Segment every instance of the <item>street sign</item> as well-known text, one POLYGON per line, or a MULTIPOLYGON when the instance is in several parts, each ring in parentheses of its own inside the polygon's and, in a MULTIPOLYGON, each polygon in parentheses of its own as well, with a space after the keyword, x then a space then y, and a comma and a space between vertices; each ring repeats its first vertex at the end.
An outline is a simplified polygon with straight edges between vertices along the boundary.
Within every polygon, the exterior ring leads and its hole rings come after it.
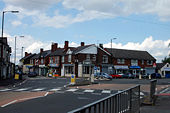
POLYGON ((71 75, 71 83, 72 85, 75 84, 75 75, 71 75))

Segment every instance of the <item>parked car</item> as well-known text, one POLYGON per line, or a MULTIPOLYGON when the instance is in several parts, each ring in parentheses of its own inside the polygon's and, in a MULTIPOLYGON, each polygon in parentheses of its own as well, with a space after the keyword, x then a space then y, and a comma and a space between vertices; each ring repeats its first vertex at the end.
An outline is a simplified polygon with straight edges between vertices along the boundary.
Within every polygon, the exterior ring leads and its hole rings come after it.
POLYGON ((112 76, 108 75, 110 74, 104 73, 100 73, 101 77, 109 79, 112 79, 112 76))
POLYGON ((151 78, 161 78, 161 75, 158 73, 152 73, 151 76, 151 78))
POLYGON ((36 72, 29 72, 28 77, 36 77, 37 76, 36 72))
POLYGON ((149 74, 144 74, 143 73, 142 78, 149 78, 149 74))
POLYGON ((123 74, 122 77, 123 78, 135 78, 135 75, 134 75, 130 73, 125 73, 127 74, 123 74))
POLYGON ((122 75, 121 73, 119 74, 113 74, 109 75, 113 77, 111 78, 122 78, 123 73, 122 75))

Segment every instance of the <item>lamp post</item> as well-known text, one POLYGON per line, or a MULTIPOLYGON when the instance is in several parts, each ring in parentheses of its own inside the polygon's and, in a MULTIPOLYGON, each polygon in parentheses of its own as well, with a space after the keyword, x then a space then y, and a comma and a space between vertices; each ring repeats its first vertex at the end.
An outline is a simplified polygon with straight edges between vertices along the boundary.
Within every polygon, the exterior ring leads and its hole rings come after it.
POLYGON ((3 38, 3 34, 4 24, 4 17, 5 13, 9 12, 14 13, 19 13, 19 11, 3 11, 2 16, 2 31, 1 38, 3 38))
MULTIPOLYGON (((14 64, 16 64, 16 40, 17 36, 15 36, 15 53, 14 64)), ((21 37, 25 37, 23 36, 18 36, 21 37)))
POLYGON ((111 63, 113 63, 113 59, 112 46, 112 40, 116 40, 118 38, 112 38, 111 41, 111 63))
POLYGON ((22 47, 21 52, 21 60, 23 57, 23 51, 24 47, 22 47))

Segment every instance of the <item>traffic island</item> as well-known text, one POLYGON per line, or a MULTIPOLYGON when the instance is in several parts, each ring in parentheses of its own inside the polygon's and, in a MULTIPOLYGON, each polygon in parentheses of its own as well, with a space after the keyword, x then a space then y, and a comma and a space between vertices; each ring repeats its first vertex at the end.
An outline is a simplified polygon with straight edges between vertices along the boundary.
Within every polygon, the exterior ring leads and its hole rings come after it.
POLYGON ((83 86, 87 85, 98 84, 98 82, 91 82, 88 80, 83 80, 79 81, 75 81, 75 84, 69 84, 69 87, 76 86, 83 86))

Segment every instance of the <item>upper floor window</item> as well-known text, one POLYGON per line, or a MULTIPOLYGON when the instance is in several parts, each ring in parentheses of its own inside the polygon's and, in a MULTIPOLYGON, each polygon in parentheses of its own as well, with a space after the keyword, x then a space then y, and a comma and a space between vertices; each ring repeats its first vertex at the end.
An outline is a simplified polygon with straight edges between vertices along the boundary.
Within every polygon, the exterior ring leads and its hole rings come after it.
POLYGON ((153 65, 153 61, 149 60, 147 60, 147 65, 153 65))
POLYGON ((86 60, 90 60, 90 55, 88 53, 86 56, 86 60))
POLYGON ((138 66, 138 60, 131 60, 131 66, 138 66))
POLYGON ((44 64, 44 59, 41 59, 41 64, 44 64))
POLYGON ((68 56, 68 62, 71 62, 71 57, 72 57, 70 53, 68 56))
POLYGON ((141 64, 144 65, 144 60, 141 60, 141 64))
POLYGON ((33 64, 33 60, 30 60, 30 64, 33 64))
POLYGON ((38 65, 39 61, 38 59, 35 59, 35 64, 38 65))
POLYGON ((108 63, 108 56, 107 55, 103 55, 102 63, 103 62, 104 63, 108 63))
POLYGON ((62 56, 62 63, 64 63, 64 56, 62 56))
POLYGON ((125 64, 125 59, 117 59, 117 63, 120 64, 125 64))
POLYGON ((53 62, 53 57, 50 57, 50 64, 54 63, 53 62))
POLYGON ((59 56, 56 56, 55 59, 55 63, 58 64, 59 64, 59 56))
POLYGON ((93 55, 93 61, 96 61, 96 55, 93 55))

